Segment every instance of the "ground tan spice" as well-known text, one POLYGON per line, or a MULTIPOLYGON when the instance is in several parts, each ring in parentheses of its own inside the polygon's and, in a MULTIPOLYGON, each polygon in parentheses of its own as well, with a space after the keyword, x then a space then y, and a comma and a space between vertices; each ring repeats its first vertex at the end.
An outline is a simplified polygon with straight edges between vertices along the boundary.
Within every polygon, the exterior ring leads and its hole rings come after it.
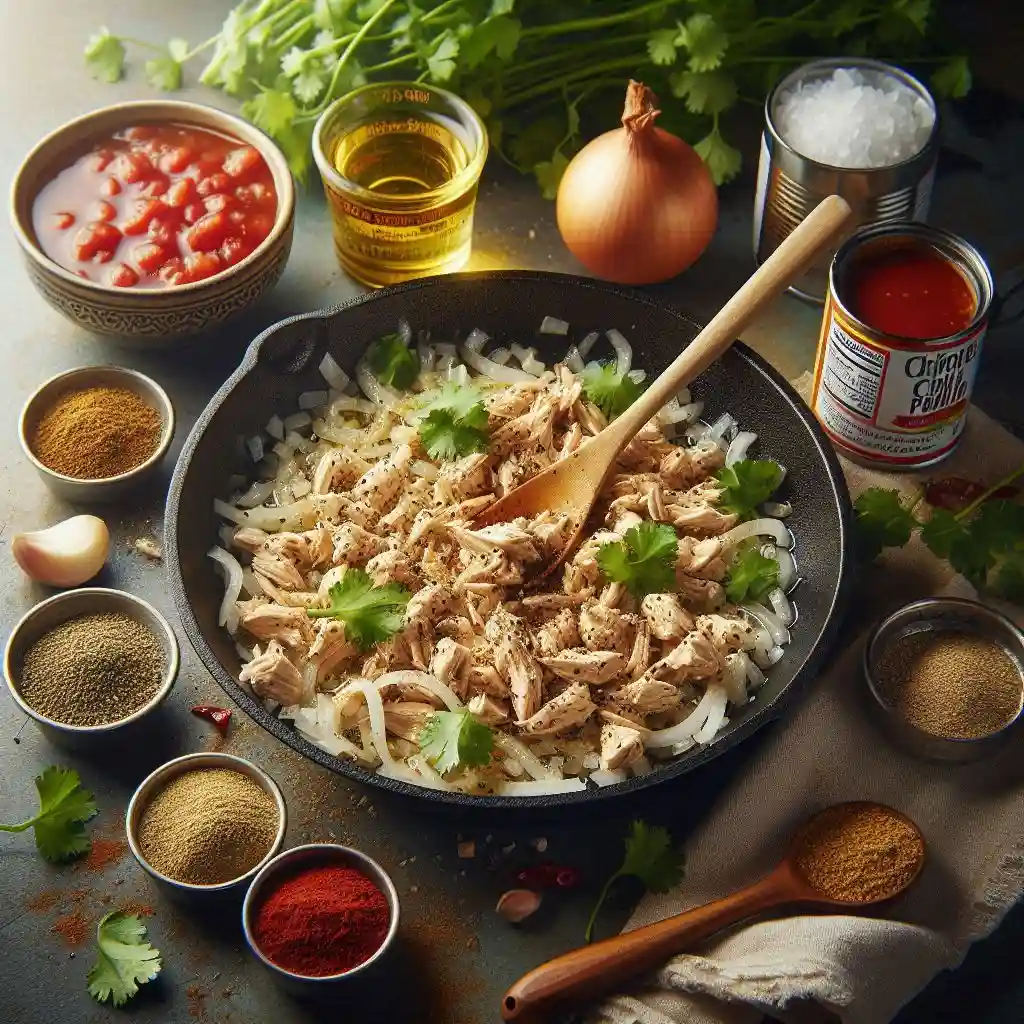
POLYGON ((957 739, 972 739, 991 734, 1009 723, 1020 710, 1024 688, 1016 664, 999 645, 983 637, 951 630, 912 633, 899 638, 883 651, 875 670, 877 684, 882 699, 918 728, 935 736, 957 739))
POLYGON ((885 806, 869 803, 847 803, 826 809, 805 825, 794 839, 793 854, 797 870, 816 891, 828 898, 853 902, 870 902, 888 897, 902 890, 915 876, 924 855, 924 843, 918 831, 907 821, 885 806))
POLYGON ((42 463, 55 472, 78 479, 105 479, 123 474, 144 463, 157 449, 163 428, 160 414, 133 391, 122 388, 97 387, 66 393, 45 413, 28 439, 31 450, 42 463))
POLYGON ((190 771, 176 777, 155 795, 142 814, 138 835, 142 855, 150 865, 163 874, 180 881, 202 885, 219 884, 239 877, 256 865, 268 852, 275 838, 279 822, 276 803, 263 788, 246 775, 233 770, 212 768, 190 771))

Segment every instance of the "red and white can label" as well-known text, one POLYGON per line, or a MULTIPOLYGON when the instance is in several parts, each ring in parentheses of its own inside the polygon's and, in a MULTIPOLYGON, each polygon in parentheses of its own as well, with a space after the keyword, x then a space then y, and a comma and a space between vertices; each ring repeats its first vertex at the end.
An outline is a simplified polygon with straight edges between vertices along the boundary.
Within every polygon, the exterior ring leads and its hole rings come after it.
POLYGON ((894 466, 924 465, 943 456, 955 446, 962 432, 977 370, 985 324, 945 342, 918 342, 883 337, 848 319, 829 296, 827 301, 815 367, 812 409, 827 434, 840 447, 861 458, 894 466))

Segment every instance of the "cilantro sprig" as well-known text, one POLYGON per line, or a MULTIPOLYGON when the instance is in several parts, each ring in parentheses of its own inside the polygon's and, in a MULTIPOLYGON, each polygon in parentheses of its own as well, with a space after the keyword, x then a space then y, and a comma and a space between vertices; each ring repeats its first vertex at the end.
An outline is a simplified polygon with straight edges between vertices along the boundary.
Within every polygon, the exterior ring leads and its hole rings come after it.
POLYGON ((631 823, 629 834, 625 841, 625 855, 622 865, 605 883, 589 918, 585 933, 585 942, 590 943, 598 915, 614 884, 623 877, 632 877, 637 879, 650 891, 658 893, 669 891, 681 881, 683 874, 683 854, 673 846, 671 837, 664 827, 652 826, 641 820, 636 820, 631 823))
POLYGON ((768 459, 743 459, 720 469, 716 475, 716 480, 723 493, 717 504, 724 511, 734 513, 745 519, 751 516, 759 505, 770 498, 783 480, 785 470, 777 463, 768 459))
POLYGON ((419 363, 416 355, 402 340, 398 334, 389 334, 381 337, 369 347, 366 358, 369 366, 378 380, 387 385, 403 389, 409 388, 417 378, 419 371, 419 363))
POLYGON ((73 770, 57 766, 49 766, 34 780, 39 798, 39 812, 20 824, 0 824, 0 830, 14 833, 34 829, 36 846, 43 857, 54 862, 69 859, 88 852, 91 844, 85 830, 85 823, 97 813, 97 807, 92 793, 82 788, 79 774, 73 770))
POLYGON ((740 604, 747 601, 760 601, 779 585, 779 564, 777 559, 767 557, 761 553, 756 542, 748 542, 740 547, 729 567, 726 579, 726 597, 734 604, 740 604))
POLYGON ((621 541, 602 545, 597 552, 597 564, 608 581, 624 583, 634 596, 641 598, 649 594, 666 592, 675 589, 675 563, 678 551, 678 538, 673 526, 645 521, 626 531, 621 541))
POLYGON ((100 1003, 111 1001, 114 1006, 121 1006, 139 991, 139 986, 156 978, 162 967, 161 954, 146 940, 146 927, 136 916, 117 911, 104 915, 97 927, 97 961, 88 973, 88 993, 100 1003))
POLYGON ((490 762, 494 744, 493 732, 488 726, 476 720, 468 710, 454 711, 438 711, 428 717, 418 737, 421 751, 442 775, 461 767, 482 767, 490 762))
POLYGON ((614 363, 600 363, 596 365, 591 364, 584 368, 582 376, 583 391, 588 400, 598 407, 609 420, 618 417, 643 393, 644 385, 633 380, 627 375, 617 375, 614 363))
POLYGON ((419 425, 418 434, 423 446, 431 457, 438 460, 451 460, 478 452, 486 452, 489 444, 488 416, 479 392, 475 388, 448 382, 442 388, 438 395, 426 406, 427 414, 419 425))
POLYGON ((346 637, 364 651, 384 641, 403 629, 405 609, 411 595, 408 589, 398 584, 375 587, 369 574, 359 569, 348 569, 340 581, 328 590, 329 604, 327 608, 307 608, 307 614, 313 618, 333 617, 343 622, 346 637))

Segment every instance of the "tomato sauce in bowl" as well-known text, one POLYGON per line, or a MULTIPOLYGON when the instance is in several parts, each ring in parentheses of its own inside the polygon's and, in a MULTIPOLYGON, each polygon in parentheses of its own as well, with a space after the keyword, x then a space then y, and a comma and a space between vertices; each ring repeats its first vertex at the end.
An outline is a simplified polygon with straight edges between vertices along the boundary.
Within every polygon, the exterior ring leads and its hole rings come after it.
POLYGON ((44 186, 32 205, 33 228, 40 248, 52 261, 88 280, 117 287, 164 288, 204 281, 248 257, 269 236, 275 221, 278 199, 271 170, 258 150, 231 137, 187 125, 142 123, 97 140, 91 149, 44 186))

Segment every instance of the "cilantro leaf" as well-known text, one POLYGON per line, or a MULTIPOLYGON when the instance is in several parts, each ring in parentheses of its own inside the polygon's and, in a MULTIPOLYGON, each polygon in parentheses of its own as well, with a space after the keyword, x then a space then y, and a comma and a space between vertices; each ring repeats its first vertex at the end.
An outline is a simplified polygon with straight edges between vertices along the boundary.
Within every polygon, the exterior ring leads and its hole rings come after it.
POLYGON ((418 430, 419 438, 427 452, 432 458, 440 460, 451 460, 473 453, 486 451, 489 445, 488 416, 479 393, 475 388, 461 386, 450 382, 445 384, 436 398, 427 406, 428 414, 421 422, 418 430))
POLYGON ((365 651, 378 643, 384 642, 403 628, 406 606, 411 595, 407 588, 398 584, 390 584, 377 588, 368 574, 363 570, 349 569, 338 583, 330 587, 328 594, 330 603, 327 608, 307 608, 307 614, 313 618, 333 617, 344 622, 346 638, 365 651))
POLYGON ((694 149, 707 165, 715 184, 720 185, 734 178, 739 172, 743 160, 740 151, 725 141, 716 126, 710 133, 694 145, 694 149))
POLYGON ((146 61, 145 68, 147 80, 152 87, 161 91, 175 91, 181 88, 182 80, 182 64, 169 55, 146 61))
POLYGON ((382 383, 404 389, 409 388, 419 375, 419 364, 416 354, 404 343, 398 334, 392 333, 381 337, 371 345, 367 352, 367 361, 374 374, 382 383))
POLYGON ((117 82, 123 76, 125 52, 124 46, 120 38, 111 34, 106 27, 102 27, 99 31, 90 37, 84 51, 86 64, 94 78, 110 83, 117 82))
POLYGON ((671 592, 675 585, 675 564, 678 547, 678 539, 674 528, 668 524, 645 522, 626 531, 622 541, 605 544, 598 549, 597 563, 607 579, 625 584, 632 594, 640 598, 651 593, 671 592))
POLYGON ((493 732, 488 726, 476 720, 468 710, 456 711, 438 711, 428 717, 419 735, 418 742, 423 753, 442 775, 459 767, 482 767, 490 762, 493 749, 493 732))
MULTIPOLYGON (((957 519, 954 513, 942 508, 935 508, 932 512, 931 518, 921 526, 921 538, 933 553, 944 559, 948 559, 955 544, 962 542, 967 533, 966 526, 957 519)), ((903 535, 903 528, 901 524, 897 538, 903 535)), ((897 539, 895 547, 906 542, 897 539)), ((909 540, 909 525, 906 529, 906 539, 909 540)), ((896 492, 883 492, 888 494, 896 492)), ((858 508, 858 519, 860 513, 858 508)))
POLYGON ((262 88, 255 96, 243 104, 241 110, 243 116, 268 133, 276 138, 291 129, 298 112, 295 102, 290 94, 276 89, 262 88))
POLYGON ((742 459, 718 471, 715 479, 723 492, 717 503, 722 510, 737 514, 742 518, 748 518, 760 504, 769 499, 782 482, 785 473, 778 463, 768 459, 742 459))
POLYGON ((427 57, 427 68, 430 79, 435 82, 440 83, 447 82, 452 76, 456 69, 455 58, 459 55, 460 45, 459 40, 452 31, 447 29, 436 40, 427 57))
POLYGON ((552 200, 556 198, 561 180, 569 164, 569 160, 559 149, 553 153, 551 160, 538 162, 533 167, 533 174, 541 190, 543 198, 552 200))
POLYGON ((961 98, 967 95, 972 86, 972 73, 966 56, 960 55, 952 58, 937 69, 931 76, 931 84, 936 93, 943 97, 954 98, 961 98))
POLYGON ((58 861, 75 857, 90 850, 90 842, 85 832, 85 823, 98 812, 92 793, 82 788, 79 775, 75 771, 57 766, 49 766, 34 780, 39 797, 39 812, 27 821, 13 825, 0 825, 0 831, 19 832, 34 828, 36 847, 44 858, 51 861, 58 861))
POLYGON ((734 78, 722 71, 700 72, 683 71, 670 76, 670 84, 673 94, 678 98, 683 98, 689 111, 700 114, 718 114, 735 104, 738 98, 738 87, 734 78))
POLYGON ((647 51, 652 63, 662 66, 670 66, 676 61, 678 29, 668 28, 654 31, 647 40, 647 51))
POLYGON ((729 601, 735 604, 740 604, 748 600, 761 601, 772 590, 778 586, 779 576, 779 564, 777 560, 763 556, 755 543, 741 547, 729 568, 726 584, 726 594, 729 601))
POLYGON ((1018 604, 1024 604, 1024 552, 1015 551, 1000 563, 995 573, 994 588, 997 593, 1008 600, 1018 604))
POLYGON ((630 832, 625 841, 625 853, 623 864, 606 882, 589 919, 585 934, 585 940, 590 943, 598 913, 604 903, 613 884, 621 877, 635 877, 649 890, 656 893, 667 892, 681 881, 683 874, 683 854, 673 847, 671 837, 663 826, 651 826, 641 820, 631 822, 630 832))
POLYGON ((697 13, 690 16, 685 23, 678 26, 677 44, 686 48, 690 55, 689 66, 692 71, 698 72, 714 70, 722 63, 729 41, 728 35, 715 21, 711 15, 706 13, 697 13))
POLYGON ((627 375, 619 376, 616 372, 614 363, 600 363, 596 365, 589 364, 585 367, 582 376, 583 391, 587 398, 602 411, 609 420, 614 419, 627 409, 643 392, 644 385, 634 381, 627 375))
POLYGON ((121 1006, 138 992, 139 986, 156 978, 162 967, 161 954, 146 939, 146 929, 138 917, 115 911, 103 916, 97 928, 97 961, 88 973, 88 992, 98 1002, 112 1001, 114 1006, 121 1006))
POLYGON ((327 84, 327 77, 322 67, 318 64, 312 64, 294 79, 292 86, 296 97, 303 103, 308 105, 315 102, 327 84))
POLYGON ((907 543, 917 522, 910 510, 902 504, 898 490, 873 487, 862 492, 854 502, 856 535, 859 557, 866 561, 875 559, 884 547, 901 546, 907 543))
POLYGON ((492 54, 502 61, 510 61, 518 46, 522 28, 521 22, 517 19, 505 16, 489 17, 479 24, 466 39, 460 43, 459 56, 467 68, 474 69, 492 54))

